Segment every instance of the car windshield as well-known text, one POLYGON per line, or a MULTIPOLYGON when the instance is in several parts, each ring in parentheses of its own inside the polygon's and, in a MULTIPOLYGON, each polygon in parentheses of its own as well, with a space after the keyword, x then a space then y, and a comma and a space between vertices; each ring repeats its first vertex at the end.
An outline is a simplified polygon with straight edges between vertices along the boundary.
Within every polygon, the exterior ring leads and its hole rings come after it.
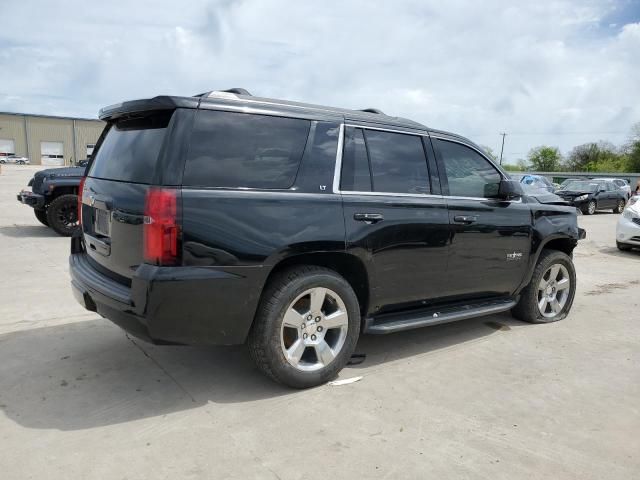
POLYGON ((591 182, 587 181, 573 181, 568 183, 562 187, 563 190, 572 191, 584 191, 593 192, 597 191, 598 187, 598 183, 591 182))

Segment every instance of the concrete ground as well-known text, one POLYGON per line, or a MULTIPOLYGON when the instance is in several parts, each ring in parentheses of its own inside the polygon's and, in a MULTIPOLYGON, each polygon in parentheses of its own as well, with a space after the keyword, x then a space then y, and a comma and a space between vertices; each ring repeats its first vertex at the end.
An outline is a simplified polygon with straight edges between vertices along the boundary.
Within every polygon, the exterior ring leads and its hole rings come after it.
POLYGON ((154 347, 128 338, 118 327, 77 305, 70 291, 67 264, 69 242, 38 223, 29 207, 17 204, 15 196, 38 167, 2 166, 0 183, 0 478, 5 479, 223 479, 406 478, 569 479, 632 479, 640 476, 640 252, 622 253, 615 248, 616 215, 605 213, 579 219, 589 236, 574 252, 579 284, 573 310, 567 320, 551 325, 526 325, 504 314, 382 337, 362 337, 356 352, 367 354, 363 364, 344 369, 340 378, 363 376, 360 382, 296 392, 273 384, 256 371, 244 348, 154 347))

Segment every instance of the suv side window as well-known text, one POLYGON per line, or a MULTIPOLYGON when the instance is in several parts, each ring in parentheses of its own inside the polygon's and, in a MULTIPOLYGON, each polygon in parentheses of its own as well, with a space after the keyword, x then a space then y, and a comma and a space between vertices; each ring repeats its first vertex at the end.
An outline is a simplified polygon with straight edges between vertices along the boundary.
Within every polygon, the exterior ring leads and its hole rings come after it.
POLYGON ((440 153, 448 181, 449 189, 449 195, 454 196, 488 198, 495 197, 498 193, 501 176, 490 162, 473 149, 455 142, 438 139, 434 139, 436 146, 440 153))
POLYGON ((395 133, 375 130, 365 130, 365 137, 366 145, 369 155, 372 174, 372 182, 373 190, 377 192, 423 194, 430 193, 427 165, 427 160, 421 138, 415 135, 395 133))
POLYGON ((371 179, 369 163, 364 139, 363 130, 349 127, 345 133, 345 142, 340 186, 341 190, 350 191, 369 192, 372 190, 371 185, 371 179))
POLYGON ((290 118, 219 111, 200 110, 197 115, 193 129, 190 148, 184 171, 183 185, 209 187, 283 189, 290 188, 295 180, 310 128, 310 121, 290 118))

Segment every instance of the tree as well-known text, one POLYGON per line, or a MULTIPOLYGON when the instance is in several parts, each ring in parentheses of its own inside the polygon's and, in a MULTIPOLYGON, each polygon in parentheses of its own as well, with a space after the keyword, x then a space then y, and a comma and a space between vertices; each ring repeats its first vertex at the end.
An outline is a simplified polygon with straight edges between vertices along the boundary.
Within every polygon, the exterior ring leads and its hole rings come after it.
POLYGON ((612 143, 603 141, 584 144, 574 147, 567 157, 567 166, 569 170, 576 171, 611 172, 620 172, 628 170, 628 154, 626 151, 633 147, 630 145, 621 149, 616 148, 612 143))
POLYGON ((558 171, 561 166, 562 157, 558 148, 543 145, 532 149, 529 151, 527 159, 533 171, 538 171, 545 172, 558 171))
POLYGON ((627 155, 627 171, 637 173, 635 172, 640 172, 640 121, 632 127, 630 136, 629 143, 626 147, 627 155))
POLYGON ((492 148, 485 145, 480 145, 481 149, 485 152, 485 154, 495 162, 499 162, 499 159, 492 149, 492 148))

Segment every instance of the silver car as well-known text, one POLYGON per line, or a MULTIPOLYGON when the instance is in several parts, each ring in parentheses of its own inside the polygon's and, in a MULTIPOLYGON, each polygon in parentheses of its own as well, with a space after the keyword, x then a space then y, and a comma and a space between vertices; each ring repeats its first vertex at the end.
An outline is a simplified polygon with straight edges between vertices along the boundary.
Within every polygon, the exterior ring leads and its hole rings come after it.
POLYGON ((25 157, 21 157, 14 155, 8 155, 4 156, 0 156, 0 164, 9 164, 9 163, 21 165, 30 164, 30 162, 29 158, 25 157))

